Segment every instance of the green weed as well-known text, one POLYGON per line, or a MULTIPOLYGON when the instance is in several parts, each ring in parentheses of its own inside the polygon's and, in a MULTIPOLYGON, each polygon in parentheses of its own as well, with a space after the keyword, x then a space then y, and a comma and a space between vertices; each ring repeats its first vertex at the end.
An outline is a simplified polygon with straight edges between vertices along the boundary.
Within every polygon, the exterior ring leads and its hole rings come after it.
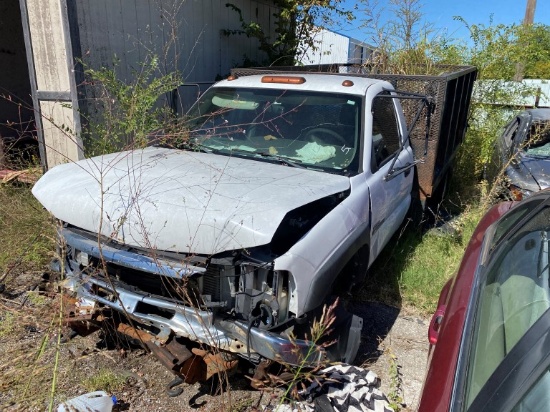
POLYGON ((126 377, 121 375, 117 374, 111 370, 107 369, 102 369, 95 374, 83 380, 82 384, 86 390, 90 392, 99 390, 103 390, 109 393, 113 393, 122 390, 126 381, 126 377))
POLYGON ((0 338, 8 336, 12 334, 16 330, 17 318, 13 312, 6 310, 2 310, 0 313, 0 338))
POLYGON ((399 365, 397 356, 391 351, 391 348, 385 349, 389 359, 390 390, 387 395, 390 407, 396 412, 399 412, 402 408, 403 402, 403 398, 402 394, 403 390, 402 385, 402 380, 401 365, 399 365))
POLYGON ((429 313, 434 310, 442 287, 458 268, 465 248, 486 206, 481 205, 468 207, 451 225, 451 228, 441 229, 432 229, 424 234, 410 223, 404 230, 393 238, 372 266, 362 290, 355 296, 356 299, 380 301, 393 306, 400 307, 404 305, 414 308, 422 312, 429 313))
POLYGON ((87 120, 83 133, 83 138, 87 157, 113 152, 127 148, 144 147, 150 143, 150 134, 155 131, 162 130, 162 134, 166 135, 174 120, 174 113, 163 98, 174 91, 182 82, 180 75, 176 72, 162 75, 158 57, 150 55, 133 74, 133 81, 128 84, 118 78, 115 61, 113 68, 103 68, 96 70, 88 67, 85 71, 89 84, 93 85, 93 94, 97 96, 93 104, 95 108, 93 113, 84 114, 87 120))

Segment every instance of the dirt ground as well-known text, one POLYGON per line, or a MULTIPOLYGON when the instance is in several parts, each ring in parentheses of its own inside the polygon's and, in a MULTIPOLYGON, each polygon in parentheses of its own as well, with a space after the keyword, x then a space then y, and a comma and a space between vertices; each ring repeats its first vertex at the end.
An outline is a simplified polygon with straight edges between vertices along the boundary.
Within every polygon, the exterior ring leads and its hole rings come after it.
MULTIPOLYGON (((251 389, 244 373, 236 373, 228 377, 230 390, 218 394, 219 385, 215 383, 184 385, 184 392, 175 398, 167 395, 166 387, 174 376, 152 356, 142 349, 122 349, 114 347, 110 339, 104 339, 102 332, 95 332, 86 337, 79 336, 59 343, 60 332, 67 336, 68 330, 59 328, 59 299, 57 295, 39 291, 38 283, 41 273, 27 273, 8 280, 5 289, 0 295, 0 404, 0 410, 14 411, 27 410, 48 410, 54 377, 56 382, 53 406, 65 400, 93 390, 104 390, 116 396, 120 405, 119 410, 140 411, 237 411, 259 410, 262 406, 277 405, 281 390, 262 392, 251 389)), ((364 319, 362 342, 355 364, 364 366, 378 374, 381 379, 381 389, 387 396, 402 403, 402 410, 411 411, 416 408, 424 374, 427 349, 427 319, 382 304, 365 302, 351 302, 349 309, 364 319)))
POLYGON ((375 372, 381 380, 381 390, 390 398, 394 395, 400 397, 403 411, 413 411, 417 408, 424 378, 428 351, 428 329, 429 319, 408 309, 400 309, 374 302, 360 303, 355 302, 349 309, 356 314, 363 317, 362 340, 358 356, 355 363, 361 364, 375 372))

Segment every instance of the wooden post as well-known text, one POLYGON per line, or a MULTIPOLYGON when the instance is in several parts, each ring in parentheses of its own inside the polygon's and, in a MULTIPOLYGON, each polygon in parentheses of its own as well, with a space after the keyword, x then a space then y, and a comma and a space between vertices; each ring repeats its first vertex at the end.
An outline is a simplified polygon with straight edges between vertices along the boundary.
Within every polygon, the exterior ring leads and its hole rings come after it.
POLYGON ((33 99, 38 136, 40 141, 42 163, 49 168, 61 163, 79 160, 83 158, 82 142, 80 136, 80 119, 78 111, 78 102, 73 68, 75 64, 71 46, 67 7, 67 0, 20 0, 21 9, 33 99))

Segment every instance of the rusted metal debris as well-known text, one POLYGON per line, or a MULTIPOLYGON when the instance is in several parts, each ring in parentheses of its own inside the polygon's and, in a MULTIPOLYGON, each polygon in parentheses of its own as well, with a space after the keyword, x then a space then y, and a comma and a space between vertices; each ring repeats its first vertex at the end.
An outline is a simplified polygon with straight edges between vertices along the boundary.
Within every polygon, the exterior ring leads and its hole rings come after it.
MULTIPOLYGON (((269 369, 276 364, 274 361, 267 359, 258 364, 255 369, 253 377, 251 379, 251 386, 255 389, 259 390, 274 386, 283 384, 290 381, 295 376, 292 373, 285 371, 277 373, 278 374, 269 373, 269 369)), ((279 368, 282 365, 278 365, 279 368)))
MULTIPOLYGON (((117 332, 139 342, 151 352, 165 367, 173 372, 179 378, 178 382, 190 384, 206 381, 215 375, 235 370, 238 365, 238 359, 236 355, 228 352, 207 350, 195 347, 190 349, 176 339, 169 329, 166 334, 161 332, 155 335, 126 323, 120 322, 116 328, 117 332)), ((110 317, 100 311, 94 310, 94 306, 86 306, 87 302, 65 295, 65 315, 64 324, 74 330, 80 335, 85 336, 99 329, 110 317)), ((270 360, 265 360, 256 367, 254 376, 251 380, 251 386, 257 390, 281 383, 284 379, 283 375, 272 375, 267 371, 275 362, 270 360)), ((182 391, 173 388, 169 385, 168 391, 171 396, 176 396, 182 391)), ((174 387, 179 384, 174 381, 174 387)))
POLYGON ((81 305, 81 301, 76 298, 64 295, 64 308, 65 316, 63 320, 63 324, 69 327, 80 335, 85 337, 101 328, 98 323, 103 320, 103 316, 100 314, 96 314, 91 307, 85 307, 81 305))
POLYGON ((141 330, 137 330, 129 325, 121 323, 117 326, 117 331, 130 337, 141 341, 157 358, 160 362, 177 375, 182 377, 184 382, 190 384, 207 380, 216 374, 234 369, 238 363, 236 356, 225 352, 220 352, 216 353, 192 347, 191 351, 183 344, 178 342, 174 337, 170 337, 165 341, 160 340, 155 336, 146 332, 141 330))
POLYGON ((195 348, 191 350, 194 354, 202 358, 205 363, 207 367, 206 372, 206 379, 208 379, 216 374, 228 371, 233 369, 237 366, 238 362, 236 356, 230 353, 226 352, 213 352, 195 348))

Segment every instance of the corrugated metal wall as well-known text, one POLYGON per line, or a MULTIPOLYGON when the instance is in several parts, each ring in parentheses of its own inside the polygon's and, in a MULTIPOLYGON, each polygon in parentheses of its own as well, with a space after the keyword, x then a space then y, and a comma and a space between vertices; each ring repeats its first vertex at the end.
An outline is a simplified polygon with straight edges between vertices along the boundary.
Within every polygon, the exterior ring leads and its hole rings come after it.
MULTIPOLYGON (((94 88, 85 84, 82 67, 76 62, 80 60, 89 68, 114 67, 113 61, 117 61, 116 70, 120 80, 130 83, 143 62, 154 55, 159 58, 162 75, 177 70, 182 74, 182 83, 199 82, 202 89, 218 77, 229 74, 230 68, 242 63, 244 56, 261 62, 264 58, 258 48, 258 41, 239 34, 225 36, 224 30, 238 31, 241 27, 238 14, 225 5, 230 1, 243 11, 244 20, 257 22, 274 34, 274 14, 277 10, 270 0, 23 0, 19 0, 30 76, 32 97, 43 164, 47 167, 81 158, 83 154, 80 137, 80 124, 82 111, 92 118, 99 108, 94 104, 94 88)), ((181 113, 195 98, 197 86, 189 88, 181 87, 178 108, 181 113), (188 99, 183 104, 181 97, 188 99)))
MULTIPOLYGON (((241 34, 225 35, 224 30, 241 30, 238 14, 226 6, 227 0, 76 0, 73 4, 73 24, 77 22, 74 32, 83 62, 91 68, 113 67, 113 61, 118 60, 117 70, 120 80, 130 82, 142 62, 154 55, 160 59, 162 71, 168 73, 177 70, 182 74, 182 81, 186 86, 179 88, 178 112, 184 112, 195 99, 198 91, 202 91, 217 78, 227 76, 231 68, 242 64, 244 57, 260 62, 266 57, 258 48, 258 41, 241 34)), ((230 0, 242 11, 245 21, 254 21, 274 32, 274 14, 277 10, 269 0, 230 0)), ((86 99, 94 99, 93 90, 85 88, 86 99)))
POLYGON ((20 7, 17 0, 2 0, 0 4, 0 96, 0 141, 4 138, 12 138, 16 139, 23 136, 31 136, 34 130, 31 91, 29 73, 26 69, 27 63, 23 33, 20 7))
MULTIPOLYGON (((92 67, 111 66, 115 55, 121 62, 118 69, 122 79, 128 80, 132 79, 132 70, 139 70, 139 63, 144 61, 148 56, 155 55, 160 58, 166 71, 181 70, 186 81, 212 81, 219 75, 224 76, 229 73, 230 68, 241 63, 245 54, 252 59, 260 60, 264 57, 258 49, 258 42, 243 35, 224 36, 220 31, 225 29, 238 30, 240 26, 237 13, 226 7, 227 0, 75 0, 75 6, 79 36, 79 42, 83 60, 92 67)), ((260 23, 264 27, 273 27, 273 14, 277 10, 265 1, 234 0, 230 1, 241 9, 246 20, 251 19, 260 23)))
POLYGON ((349 63, 362 64, 370 57, 374 49, 373 47, 368 46, 363 43, 358 42, 352 39, 349 46, 349 63))
POLYGON ((368 59, 374 49, 374 47, 355 39, 330 31, 321 28, 314 37, 315 49, 309 49, 301 59, 301 63, 307 65, 349 63, 362 64, 368 59))

